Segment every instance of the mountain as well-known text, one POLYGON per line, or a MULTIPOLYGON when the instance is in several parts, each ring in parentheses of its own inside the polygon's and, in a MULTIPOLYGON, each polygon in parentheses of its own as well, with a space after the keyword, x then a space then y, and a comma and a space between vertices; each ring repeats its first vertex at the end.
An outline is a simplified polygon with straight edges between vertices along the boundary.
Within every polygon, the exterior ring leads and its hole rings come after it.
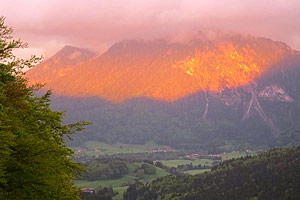
POLYGON ((287 148, 277 149, 251 157, 245 157, 234 160, 226 161, 220 165, 215 166, 210 172, 193 176, 188 175, 178 176, 169 176, 157 179, 150 184, 136 183, 130 186, 124 196, 124 200, 133 200, 137 199, 144 200, 154 200, 158 199, 163 200, 173 199, 190 200, 196 199, 201 200, 222 199, 227 200, 242 200, 271 199, 275 200, 292 199, 296 200, 300 198, 300 194, 299 190, 300 184, 300 176, 298 175, 300 163, 300 147, 287 148))
POLYGON ((54 82, 61 77, 63 77, 67 75, 70 71, 74 70, 74 65, 88 60, 95 56, 95 54, 86 49, 83 49, 70 46, 65 46, 64 48, 59 51, 53 56, 43 62, 33 69, 26 72, 26 77, 28 77, 31 85, 37 82, 40 83, 46 83, 47 87, 51 87, 52 83, 54 82))
POLYGON ((122 41, 114 45, 101 55, 72 65, 62 64, 66 56, 61 57, 62 62, 55 56, 28 71, 27 77, 35 82, 47 82, 46 89, 50 88, 54 91, 53 103, 54 108, 60 110, 68 110, 67 121, 89 120, 95 122, 84 134, 76 135, 71 145, 83 145, 86 140, 95 140, 110 143, 118 142, 142 144, 150 140, 160 144, 166 144, 178 148, 193 148, 205 149, 209 151, 229 151, 235 149, 260 148, 267 148, 279 144, 293 144, 300 141, 291 139, 299 135, 298 129, 300 116, 300 53, 281 42, 275 42, 269 39, 240 35, 221 35, 212 40, 202 37, 193 38, 190 42, 182 43, 171 43, 163 40, 149 41, 122 41), (52 65, 46 63, 50 60, 52 65))
MULTIPOLYGON (((49 60, 55 59, 49 63, 49 61, 31 70, 31 72, 35 71, 39 76, 33 77, 30 72, 26 75, 31 79, 42 82, 47 81, 47 87, 51 87, 54 93, 64 96, 84 97, 95 96, 105 99, 112 102, 119 103, 125 100, 138 97, 144 97, 171 102, 187 96, 200 90, 205 91, 219 92, 227 88, 235 88, 246 85, 264 73, 268 72, 274 65, 289 55, 293 55, 298 53, 283 43, 275 42, 262 38, 257 38, 249 36, 239 36, 223 36, 213 41, 202 39, 195 39, 185 44, 177 43, 169 43, 163 40, 151 41, 122 41, 112 46, 107 52, 96 58, 79 64, 73 67, 64 65, 69 63, 56 55, 49 60), (56 62, 61 62, 64 68, 51 67, 56 62), (46 69, 50 66, 51 69, 46 73, 40 73, 40 68, 46 69)), ((66 55, 68 61, 74 61, 68 58, 74 54, 66 55)), ((61 51, 57 54, 61 55, 61 51)))

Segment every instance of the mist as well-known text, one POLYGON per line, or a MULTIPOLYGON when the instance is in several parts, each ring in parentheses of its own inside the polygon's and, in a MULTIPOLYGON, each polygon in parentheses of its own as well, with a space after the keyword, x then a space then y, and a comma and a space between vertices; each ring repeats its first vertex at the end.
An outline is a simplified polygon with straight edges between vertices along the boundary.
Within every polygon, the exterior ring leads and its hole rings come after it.
POLYGON ((200 31, 227 31, 266 37, 278 41, 283 41, 296 50, 300 50, 300 11, 300 0, 246 0, 242 1, 236 0, 213 0, 209 1, 195 0, 129 0, 125 1, 121 0, 100 1, 96 0, 33 0, 29 1, 15 0, 1 0, 0 14, 6 17, 7 24, 14 28, 14 35, 29 43, 30 47, 27 51, 20 52, 24 54, 35 53, 50 56, 56 51, 67 44, 91 49, 97 52, 102 52, 115 42, 126 39, 167 39, 173 41, 185 40, 200 31))

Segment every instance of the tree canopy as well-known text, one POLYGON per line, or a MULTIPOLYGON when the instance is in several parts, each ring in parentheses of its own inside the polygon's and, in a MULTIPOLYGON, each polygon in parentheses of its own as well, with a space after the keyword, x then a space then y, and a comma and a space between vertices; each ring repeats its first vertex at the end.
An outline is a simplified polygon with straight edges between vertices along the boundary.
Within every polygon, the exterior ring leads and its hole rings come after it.
POLYGON ((79 131, 88 122, 82 122, 66 125, 62 123, 63 112, 57 112, 50 109, 50 91, 41 96, 35 96, 35 92, 41 87, 40 85, 28 86, 27 81, 23 76, 25 67, 31 67, 40 61, 40 58, 33 56, 28 59, 21 59, 16 57, 13 53, 14 49, 27 47, 27 44, 19 40, 12 39, 12 29, 6 26, 4 17, 0 17, 0 199, 28 199, 32 200, 37 199, 65 199, 79 199, 79 191, 73 184, 72 179, 79 174, 83 169, 79 164, 72 161, 73 151, 65 145, 64 138, 75 131, 79 131))

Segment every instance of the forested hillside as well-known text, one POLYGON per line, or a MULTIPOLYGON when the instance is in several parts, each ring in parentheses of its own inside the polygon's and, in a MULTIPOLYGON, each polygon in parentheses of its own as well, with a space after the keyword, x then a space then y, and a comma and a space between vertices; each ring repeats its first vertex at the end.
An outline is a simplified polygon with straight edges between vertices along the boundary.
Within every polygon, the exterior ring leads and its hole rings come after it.
POLYGON ((127 191, 124 195, 124 200, 167 200, 171 199, 184 200, 209 200, 213 199, 232 200, 256 200, 260 199, 264 200, 269 199, 275 200, 290 199, 300 199, 300 178, 299 174, 300 168, 300 147, 285 148, 275 149, 270 151, 253 157, 249 156, 238 159, 228 161, 214 167, 211 172, 206 173, 193 176, 186 175, 182 176, 169 176, 158 179, 149 184, 137 183, 129 187, 127 191))

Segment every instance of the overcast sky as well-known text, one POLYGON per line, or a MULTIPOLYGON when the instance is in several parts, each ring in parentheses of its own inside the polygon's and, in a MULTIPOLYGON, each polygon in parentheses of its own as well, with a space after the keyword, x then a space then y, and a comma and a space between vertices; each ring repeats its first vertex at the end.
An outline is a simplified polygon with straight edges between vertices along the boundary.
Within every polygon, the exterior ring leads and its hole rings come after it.
POLYGON ((125 39, 150 39, 165 38, 171 40, 183 40, 199 30, 220 30, 237 32, 266 37, 286 43, 296 50, 300 50, 300 0, 0 0, 0 15, 6 16, 6 24, 14 28, 14 35, 29 43, 30 49, 20 52, 24 54, 32 53, 48 57, 67 44, 91 49, 98 52, 102 51, 113 43, 125 39))

